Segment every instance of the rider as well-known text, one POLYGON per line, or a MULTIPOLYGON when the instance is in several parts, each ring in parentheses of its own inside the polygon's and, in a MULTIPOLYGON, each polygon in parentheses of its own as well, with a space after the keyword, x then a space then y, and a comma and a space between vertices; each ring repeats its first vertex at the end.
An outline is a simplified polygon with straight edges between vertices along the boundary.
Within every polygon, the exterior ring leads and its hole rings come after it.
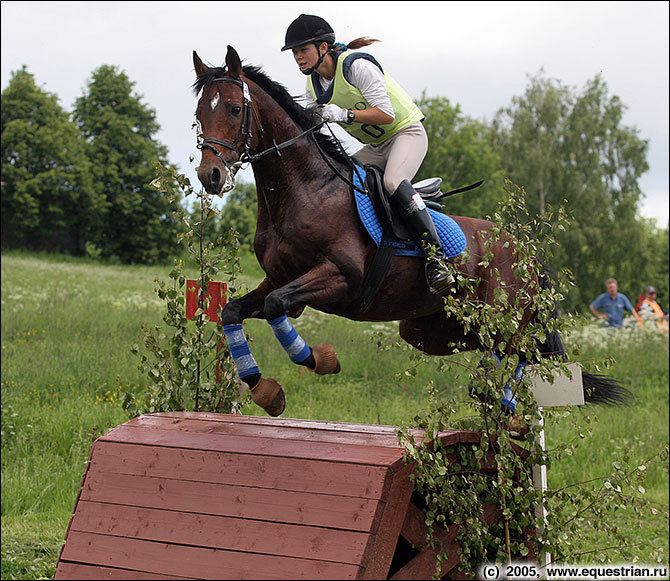
POLYGON ((423 114, 406 92, 382 68, 371 54, 350 51, 379 41, 374 39, 358 38, 346 45, 335 42, 335 33, 329 24, 318 16, 301 14, 287 29, 283 51, 292 50, 295 60, 303 74, 307 75, 307 107, 322 107, 321 116, 326 121, 341 123, 343 128, 365 145, 354 156, 364 164, 378 166, 384 173, 384 187, 391 200, 401 208, 412 234, 422 245, 427 254, 426 275, 431 292, 441 295, 445 293, 454 282, 449 262, 443 251, 434 223, 421 197, 414 189, 410 181, 416 174, 427 152, 428 138, 422 123, 423 114))

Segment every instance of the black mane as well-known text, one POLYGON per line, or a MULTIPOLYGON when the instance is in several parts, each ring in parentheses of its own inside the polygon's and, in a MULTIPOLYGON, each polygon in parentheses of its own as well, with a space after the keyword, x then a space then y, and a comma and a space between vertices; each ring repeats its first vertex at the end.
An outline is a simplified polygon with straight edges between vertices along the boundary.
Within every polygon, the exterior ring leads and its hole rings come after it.
MULTIPOLYGON (((303 131, 312 127, 320 121, 314 112, 297 102, 295 97, 291 96, 286 88, 281 84, 269 78, 266 73, 256 66, 246 65, 242 69, 246 77, 256 84, 272 98, 291 118, 303 131)), ((344 163, 348 162, 346 154, 335 138, 316 132, 315 136, 323 150, 334 159, 344 163)), ((208 69, 201 75, 197 79, 193 86, 194 91, 196 95, 211 85, 214 79, 222 77, 227 71, 226 67, 214 67, 208 69)))

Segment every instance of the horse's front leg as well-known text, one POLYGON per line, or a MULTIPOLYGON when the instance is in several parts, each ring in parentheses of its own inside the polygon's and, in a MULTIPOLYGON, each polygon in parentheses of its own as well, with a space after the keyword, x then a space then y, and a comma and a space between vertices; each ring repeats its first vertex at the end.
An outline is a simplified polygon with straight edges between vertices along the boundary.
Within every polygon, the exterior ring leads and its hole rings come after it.
POLYGON ((252 399, 270 415, 277 416, 285 410, 285 394, 280 384, 272 378, 263 377, 251 352, 242 327, 242 320, 251 317, 266 318, 275 335, 293 362, 304 366, 318 374, 339 373, 340 367, 335 351, 329 344, 314 345, 311 349, 295 330, 288 318, 289 313, 300 311, 306 304, 319 305, 346 299, 349 287, 346 278, 335 264, 329 262, 320 264, 301 277, 282 287, 272 286, 267 279, 254 291, 228 304, 222 313, 222 323, 231 354, 235 362, 240 379, 249 385, 252 399))
POLYGON ((245 315, 266 318, 276 337, 294 363, 304 366, 318 374, 338 373, 341 369, 335 352, 329 344, 314 345, 311 349, 294 328, 288 318, 288 313, 299 311, 307 304, 317 305, 346 299, 348 285, 342 272, 332 263, 323 263, 301 277, 282 287, 271 290, 269 286, 264 287, 265 294, 261 309, 260 300, 264 292, 253 293, 231 303, 230 313, 224 312, 224 331, 241 379, 249 385, 252 399, 270 415, 277 416, 284 411, 286 403, 283 387, 275 379, 263 377, 251 353, 243 331, 241 322, 245 315))
POLYGON ((330 345, 324 343, 315 345, 310 348, 293 327, 287 316, 292 310, 303 307, 307 304, 315 306, 346 300, 349 293, 349 285, 347 279, 340 269, 332 262, 326 262, 318 265, 304 275, 284 286, 273 291, 266 297, 263 312, 276 337, 293 362, 303 366, 320 375, 332 374, 340 372, 340 365, 334 350, 330 345))
POLYGON ((242 326, 243 321, 248 318, 263 317, 263 307, 266 298, 276 287, 266 278, 256 289, 238 299, 234 300, 227 304, 222 313, 221 318, 224 334, 240 380, 248 385, 254 402, 261 406, 270 415, 277 416, 285 410, 285 396, 282 388, 274 379, 262 377, 260 370, 252 354, 242 326))

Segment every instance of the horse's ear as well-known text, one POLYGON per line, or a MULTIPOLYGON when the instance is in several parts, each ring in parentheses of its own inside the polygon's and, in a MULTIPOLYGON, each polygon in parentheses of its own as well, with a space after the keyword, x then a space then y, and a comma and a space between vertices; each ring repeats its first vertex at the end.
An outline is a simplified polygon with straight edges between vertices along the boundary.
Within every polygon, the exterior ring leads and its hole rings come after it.
POLYGON ((227 66, 228 70, 234 77, 239 79, 242 72, 242 66, 240 58, 238 54, 234 48, 229 45, 228 50, 225 61, 227 66))
POLYGON ((193 52, 193 60, 196 73, 198 79, 204 72, 208 70, 208 68, 201 60, 197 54, 195 50, 193 52))

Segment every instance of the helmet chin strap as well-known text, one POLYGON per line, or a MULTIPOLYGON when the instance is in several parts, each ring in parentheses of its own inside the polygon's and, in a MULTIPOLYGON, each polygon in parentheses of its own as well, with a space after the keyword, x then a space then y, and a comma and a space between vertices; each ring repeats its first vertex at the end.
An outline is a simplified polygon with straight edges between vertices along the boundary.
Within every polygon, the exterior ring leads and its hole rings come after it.
POLYGON ((309 68, 310 69, 302 70, 301 68, 301 71, 304 75, 309 76, 322 64, 324 58, 329 51, 327 50, 322 56, 320 53, 319 47, 319 43, 315 43, 316 48, 320 55, 318 60, 315 65, 309 68))

